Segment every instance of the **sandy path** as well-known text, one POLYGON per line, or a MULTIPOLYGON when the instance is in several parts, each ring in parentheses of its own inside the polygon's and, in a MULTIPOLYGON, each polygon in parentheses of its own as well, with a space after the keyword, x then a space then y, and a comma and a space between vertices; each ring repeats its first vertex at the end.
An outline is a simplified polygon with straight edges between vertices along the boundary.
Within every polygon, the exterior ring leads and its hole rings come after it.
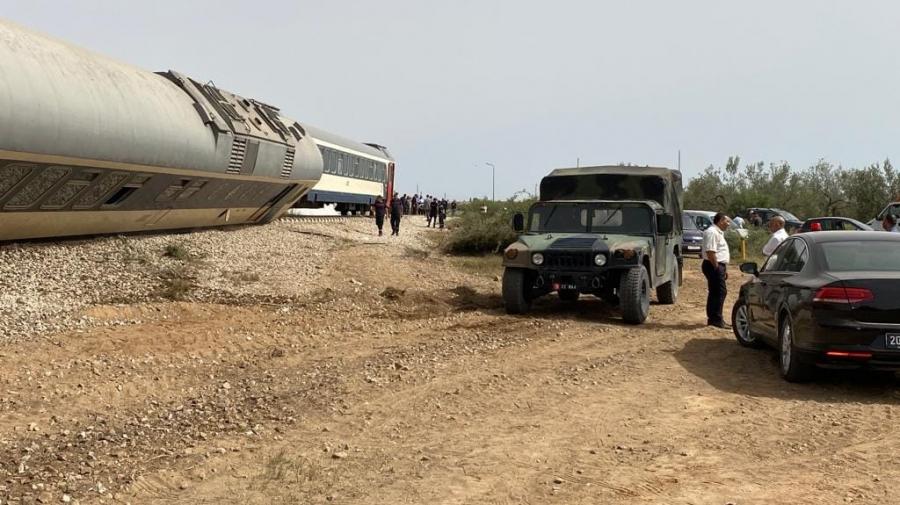
MULTIPOLYGON (((703 284, 696 261, 688 261, 686 285, 676 306, 653 306, 647 325, 625 327, 603 303, 585 297, 572 307, 548 298, 528 318, 504 315, 493 274, 475 275, 456 270, 446 257, 420 255, 422 229, 411 227, 402 245, 370 238, 354 229, 340 231, 341 239, 329 243, 331 257, 307 299, 234 304, 168 303, 96 308, 94 313, 129 311, 134 324, 87 329, 28 344, 12 344, 0 350, 0 448, 1 496, 6 501, 62 503, 63 493, 79 503, 456 503, 674 503, 678 504, 817 503, 896 503, 898 444, 891 430, 899 398, 895 382, 864 374, 831 375, 809 385, 789 385, 778 378, 772 353, 740 348, 729 334, 703 326, 703 284), (406 291, 395 300, 380 296, 388 286, 406 291)), ((729 283, 736 293, 740 278, 729 283)))

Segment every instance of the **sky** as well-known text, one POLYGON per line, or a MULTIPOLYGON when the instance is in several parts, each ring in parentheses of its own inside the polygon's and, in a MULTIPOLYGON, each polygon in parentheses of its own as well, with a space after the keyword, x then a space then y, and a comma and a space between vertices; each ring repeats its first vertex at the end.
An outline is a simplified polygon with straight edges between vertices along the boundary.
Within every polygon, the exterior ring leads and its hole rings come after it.
POLYGON ((802 168, 823 158, 848 168, 896 157, 900 131, 899 3, 888 1, 721 1, 489 0, 440 2, 417 0, 256 0, 252 2, 224 0, 0 0, 0 15, 22 25, 148 70, 177 70, 200 80, 280 107, 286 115, 355 140, 387 145, 397 161, 397 190, 463 198, 495 195, 504 199, 521 190, 533 191, 540 178, 554 168, 619 163, 675 167, 679 151, 686 179, 737 154, 745 161, 787 162, 802 168), (494 187, 488 164, 496 166, 494 187))

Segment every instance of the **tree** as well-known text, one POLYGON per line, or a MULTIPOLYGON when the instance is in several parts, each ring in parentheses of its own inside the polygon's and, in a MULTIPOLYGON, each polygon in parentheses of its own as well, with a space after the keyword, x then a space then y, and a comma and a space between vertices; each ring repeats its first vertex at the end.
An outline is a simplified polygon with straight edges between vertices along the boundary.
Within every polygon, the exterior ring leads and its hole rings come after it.
POLYGON ((800 216, 811 217, 841 215, 867 221, 876 215, 888 202, 900 200, 900 175, 887 160, 858 169, 847 169, 822 159, 804 170, 795 170, 787 162, 771 163, 758 162, 741 166, 740 156, 730 156, 723 167, 710 166, 687 184, 684 198, 686 208, 712 210, 735 214, 744 213, 749 207, 776 207, 790 211, 800 216))

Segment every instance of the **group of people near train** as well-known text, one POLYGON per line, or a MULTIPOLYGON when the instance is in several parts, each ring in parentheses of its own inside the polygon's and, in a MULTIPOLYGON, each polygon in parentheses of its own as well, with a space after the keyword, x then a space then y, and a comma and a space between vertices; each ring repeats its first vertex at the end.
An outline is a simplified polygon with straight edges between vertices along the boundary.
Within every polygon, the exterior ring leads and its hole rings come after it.
POLYGON ((403 215, 417 215, 421 214, 426 216, 426 226, 443 229, 448 213, 455 214, 457 207, 456 200, 439 199, 430 195, 421 196, 417 194, 412 196, 405 194, 401 196, 395 192, 389 204, 381 196, 377 197, 372 209, 372 214, 375 218, 379 236, 383 236, 383 228, 385 217, 390 214, 390 222, 393 236, 399 235, 401 219, 403 215))

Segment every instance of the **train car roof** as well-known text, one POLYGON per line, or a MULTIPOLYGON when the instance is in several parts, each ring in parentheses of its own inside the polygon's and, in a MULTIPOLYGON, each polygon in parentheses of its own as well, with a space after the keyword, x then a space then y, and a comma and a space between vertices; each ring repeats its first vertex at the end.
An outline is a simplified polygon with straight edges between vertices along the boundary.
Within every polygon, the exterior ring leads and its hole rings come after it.
POLYGON ((320 140, 324 142, 356 151, 365 154, 383 159, 387 159, 392 160, 391 156, 385 152, 369 145, 340 136, 326 131, 306 123, 299 123, 314 140, 320 140))

